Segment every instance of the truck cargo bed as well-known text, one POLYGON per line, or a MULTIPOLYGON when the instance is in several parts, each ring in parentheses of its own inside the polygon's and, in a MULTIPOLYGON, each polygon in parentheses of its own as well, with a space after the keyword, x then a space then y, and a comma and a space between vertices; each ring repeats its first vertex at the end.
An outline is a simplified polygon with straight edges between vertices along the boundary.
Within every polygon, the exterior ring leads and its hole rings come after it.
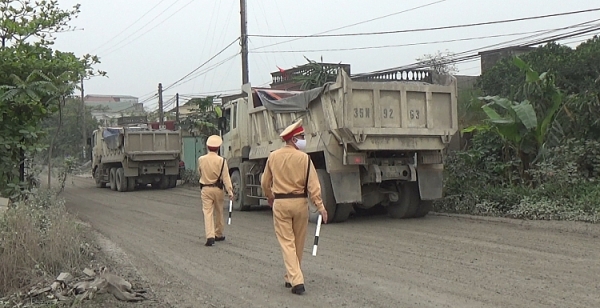
POLYGON ((453 77, 438 78, 439 84, 430 84, 422 82, 401 82, 353 81, 342 71, 335 83, 305 92, 257 89, 250 96, 249 109, 251 158, 266 157, 270 151, 282 145, 277 134, 298 118, 304 118, 304 124, 307 135, 307 150, 320 148, 319 144, 325 136, 319 133, 326 131, 330 132, 340 144, 347 144, 358 150, 440 150, 447 146, 451 138, 458 130, 456 81, 453 77))

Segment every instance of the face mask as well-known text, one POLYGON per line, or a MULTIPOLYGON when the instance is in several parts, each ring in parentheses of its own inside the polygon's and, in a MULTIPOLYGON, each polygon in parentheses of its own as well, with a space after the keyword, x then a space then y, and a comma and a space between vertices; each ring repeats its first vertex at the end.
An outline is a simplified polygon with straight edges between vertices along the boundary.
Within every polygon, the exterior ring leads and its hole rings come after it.
POLYGON ((305 150, 306 146, 306 140, 298 139, 297 139, 295 143, 294 143, 297 148, 302 151, 305 150))

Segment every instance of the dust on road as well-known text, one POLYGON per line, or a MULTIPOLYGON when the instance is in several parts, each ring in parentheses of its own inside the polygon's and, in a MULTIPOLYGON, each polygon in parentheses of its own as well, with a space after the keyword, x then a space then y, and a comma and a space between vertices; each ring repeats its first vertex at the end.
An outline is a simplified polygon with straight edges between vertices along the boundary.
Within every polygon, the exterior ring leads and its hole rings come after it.
POLYGON ((307 292, 301 296, 294 295, 283 286, 284 269, 280 250, 274 234, 270 211, 234 212, 232 222, 225 230, 226 240, 211 247, 204 247, 202 215, 198 191, 179 187, 171 190, 145 190, 122 193, 94 187, 93 179, 75 178, 74 186, 68 185, 64 193, 70 210, 122 248, 156 293, 176 307, 600 307, 600 247, 599 243, 600 226, 563 222, 488 221, 431 215, 419 220, 393 220, 383 216, 355 218, 341 224, 323 225, 319 241, 319 254, 315 257, 311 256, 315 224, 309 225, 303 265, 307 292))

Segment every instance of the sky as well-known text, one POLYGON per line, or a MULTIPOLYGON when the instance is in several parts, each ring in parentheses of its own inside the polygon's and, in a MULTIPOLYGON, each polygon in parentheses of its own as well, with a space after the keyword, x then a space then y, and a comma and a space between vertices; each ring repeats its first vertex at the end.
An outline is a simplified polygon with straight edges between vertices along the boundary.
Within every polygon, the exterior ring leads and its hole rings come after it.
MULTIPOLYGON (((397 0, 247 0, 247 25, 249 37, 249 76, 252 86, 269 86, 272 72, 305 64, 305 57, 319 61, 351 64, 352 75, 412 64, 419 57, 441 51, 456 53, 510 46, 509 41, 533 35, 532 31, 551 30, 600 19, 600 11, 515 22, 448 29, 375 35, 303 38, 288 42, 291 38, 256 37, 251 35, 311 35, 343 27, 327 34, 365 33, 461 25, 552 14, 596 8, 600 5, 588 0, 561 1, 557 0, 423 0, 419 1, 397 0), (363 47, 383 47, 368 49, 355 49, 363 47), (495 47, 488 47, 500 43, 506 44, 495 47)), ((79 55, 89 54, 100 56, 101 63, 94 67, 107 72, 108 77, 92 77, 84 83, 85 94, 130 95, 138 97, 147 109, 155 109, 158 101, 153 98, 160 82, 165 87, 164 100, 169 101, 178 92, 183 99, 193 96, 239 93, 242 84, 240 46, 237 41, 217 55, 222 50, 240 36, 240 0, 59 0, 59 5, 65 9, 81 3, 81 14, 70 23, 78 30, 59 34, 54 48, 79 55), (206 64, 174 86, 168 87, 200 66, 206 64)), ((459 75, 480 75, 479 58, 458 64, 459 75)), ((565 39, 559 42, 574 46, 600 32, 596 30, 583 36, 565 39)))

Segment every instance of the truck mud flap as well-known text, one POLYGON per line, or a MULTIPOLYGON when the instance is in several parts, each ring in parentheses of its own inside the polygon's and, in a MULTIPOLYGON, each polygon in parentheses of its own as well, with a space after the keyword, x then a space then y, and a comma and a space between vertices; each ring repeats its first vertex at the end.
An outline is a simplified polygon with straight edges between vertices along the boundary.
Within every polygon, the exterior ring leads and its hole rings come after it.
POLYGON ((442 198, 443 190, 443 164, 424 165, 422 164, 417 166, 417 171, 418 183, 421 200, 433 200, 442 198))
POLYGON ((360 172, 356 172, 334 172, 330 173, 330 176, 333 190, 336 201, 336 203, 362 203, 361 183, 360 172))

